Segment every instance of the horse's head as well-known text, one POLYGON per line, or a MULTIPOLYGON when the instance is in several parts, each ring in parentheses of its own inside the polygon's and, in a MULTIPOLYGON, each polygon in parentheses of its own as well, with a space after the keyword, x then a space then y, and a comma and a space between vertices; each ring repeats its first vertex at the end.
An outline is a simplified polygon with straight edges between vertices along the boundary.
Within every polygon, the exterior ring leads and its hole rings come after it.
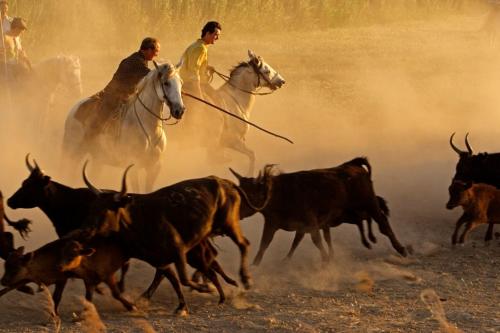
POLYGON ((176 119, 181 119, 185 111, 185 107, 183 102, 181 93, 182 91, 182 81, 178 73, 178 66, 175 66, 170 63, 166 63, 159 65, 155 63, 160 89, 157 89, 158 98, 162 100, 166 103, 170 110, 171 115, 176 119))
POLYGON ((250 58, 249 63, 257 74, 259 78, 263 78, 259 82, 259 86, 266 87, 275 90, 282 87, 285 82, 284 78, 275 70, 260 57, 250 50, 249 49, 248 54, 250 58))
POLYGON ((71 93, 80 96, 82 95, 81 70, 80 60, 79 57, 73 56, 57 56, 60 68, 60 84, 66 88, 71 93))

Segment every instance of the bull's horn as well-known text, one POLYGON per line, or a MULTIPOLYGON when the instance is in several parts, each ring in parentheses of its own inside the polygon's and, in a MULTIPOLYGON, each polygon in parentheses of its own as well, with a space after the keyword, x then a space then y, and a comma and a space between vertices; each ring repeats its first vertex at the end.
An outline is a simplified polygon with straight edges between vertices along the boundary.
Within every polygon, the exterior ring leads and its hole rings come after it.
POLYGON ((29 171, 30 172, 34 172, 32 171, 36 168, 30 164, 29 159, 30 153, 28 153, 25 158, 25 162, 27 167, 29 171))
POLYGON ((241 180, 243 177, 231 168, 229 168, 230 172, 239 180, 241 180))
POLYGON ((159 67, 156 61, 153 60, 153 63, 156 69, 157 69, 158 71, 159 67))
POLYGON ((98 195, 102 192, 101 191, 92 185, 88 179, 86 175, 86 168, 88 164, 88 162, 90 161, 86 160, 83 167, 82 173, 83 179, 86 185, 94 194, 98 195))
POLYGON ((122 185, 121 190, 119 194, 119 197, 122 197, 126 195, 127 191, 126 179, 128 171, 134 166, 134 164, 130 164, 125 170, 122 179, 122 185))
POLYGON ((449 142, 452 148, 456 153, 460 155, 461 154, 466 152, 462 151, 456 147, 453 143, 453 138, 455 134, 455 131, 451 136, 449 142))
POLYGON ((473 153, 473 152, 468 141, 468 137, 469 133, 467 133, 465 137, 465 144, 467 148, 470 155, 474 154, 473 153))

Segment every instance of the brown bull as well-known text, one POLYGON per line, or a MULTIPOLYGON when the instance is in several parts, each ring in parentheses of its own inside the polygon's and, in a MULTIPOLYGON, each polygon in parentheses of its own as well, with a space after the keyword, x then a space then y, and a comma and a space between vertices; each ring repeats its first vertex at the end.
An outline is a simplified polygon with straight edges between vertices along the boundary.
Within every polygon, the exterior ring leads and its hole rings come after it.
POLYGON ((450 185, 449 190, 450 198, 445 208, 452 209, 458 206, 462 206, 464 212, 457 222, 452 238, 452 244, 456 245, 459 230, 461 226, 465 224, 465 228, 458 240, 458 243, 463 244, 468 233, 480 225, 484 224, 488 224, 488 228, 485 237, 486 242, 492 240, 493 236, 493 230, 494 224, 500 224, 500 191, 491 185, 485 184, 474 184, 471 182, 455 181, 450 185))
MULTIPOLYGON (((265 220, 261 243, 254 264, 258 265, 277 230, 295 231, 299 234, 310 233, 314 244, 320 251, 324 262, 329 258, 321 242, 320 230, 337 224, 347 217, 354 220, 355 224, 362 223, 362 219, 373 218, 379 226, 380 231, 389 238, 394 248, 402 255, 406 256, 406 250, 399 242, 394 234, 374 192, 370 174, 371 169, 366 158, 356 158, 337 167, 326 169, 320 169, 273 175, 271 167, 267 166, 258 178, 246 178, 231 170, 238 179, 240 186, 248 195, 252 202, 263 202, 263 194, 270 185, 271 196, 262 211, 265 220)), ((257 212, 248 207, 242 206, 242 218, 253 215, 257 212)), ((292 245, 291 253, 297 244, 292 245)), ((328 242, 328 233, 324 233, 328 242)))

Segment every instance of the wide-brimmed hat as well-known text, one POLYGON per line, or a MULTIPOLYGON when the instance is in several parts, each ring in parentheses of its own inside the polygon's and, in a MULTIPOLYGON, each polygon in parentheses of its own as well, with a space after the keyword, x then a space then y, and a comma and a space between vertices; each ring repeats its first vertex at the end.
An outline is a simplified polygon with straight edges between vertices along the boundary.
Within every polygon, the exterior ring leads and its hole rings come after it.
POLYGON ((14 17, 11 23, 10 29, 14 29, 18 28, 25 29, 26 31, 27 27, 25 20, 19 17, 14 17))

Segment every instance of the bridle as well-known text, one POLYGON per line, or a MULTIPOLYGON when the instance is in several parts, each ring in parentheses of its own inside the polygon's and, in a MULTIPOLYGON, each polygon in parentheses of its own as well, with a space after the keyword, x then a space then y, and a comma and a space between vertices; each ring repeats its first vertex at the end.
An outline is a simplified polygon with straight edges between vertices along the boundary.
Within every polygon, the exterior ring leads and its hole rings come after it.
MULTIPOLYGON (((145 87, 145 85, 141 90, 137 92, 136 97, 136 101, 138 100, 143 107, 149 113, 154 117, 163 122, 170 120, 173 117, 170 111, 168 116, 164 119, 161 115, 163 108, 160 112, 160 116, 156 115, 143 101, 140 96, 143 91, 145 87)), ((158 72, 157 80, 161 88, 163 97, 162 102, 168 105, 169 111, 172 109, 172 103, 167 96, 164 85, 161 81, 161 77, 162 73, 158 72)), ((156 86, 156 82, 153 82, 153 88, 157 96, 159 96, 156 86)), ((179 122, 178 118, 174 123, 166 123, 166 125, 174 125, 179 122)), ((154 63, 158 71, 158 66, 155 61, 154 63)), ((135 109, 135 100, 134 102, 134 111, 135 109)))
POLYGON ((258 65, 252 60, 246 64, 249 64, 257 75, 257 87, 261 89, 261 78, 270 85, 269 86, 272 91, 263 93, 246 90, 236 86, 229 81, 231 77, 219 72, 215 70, 214 71, 218 76, 231 86, 235 88, 240 91, 253 95, 268 95, 272 93, 278 89, 267 76, 262 73, 263 64, 260 60, 258 65))
MULTIPOLYGON (((162 116, 163 110, 163 106, 160 111, 160 115, 155 114, 144 102, 141 98, 141 95, 147 85, 143 86, 141 90, 136 93, 136 97, 133 104, 134 113, 139 124, 147 140, 151 147, 152 147, 151 139, 137 111, 136 105, 137 100, 145 110, 155 118, 162 122, 162 126, 164 122, 166 125, 174 125, 178 123, 180 119, 176 119, 174 123, 167 123, 165 122, 172 118, 171 107, 172 103, 168 97, 163 84, 161 81, 161 76, 162 74, 159 70, 158 66, 155 61, 154 63, 158 71, 158 76, 153 80, 157 80, 160 86, 162 91, 163 99, 161 99, 162 104, 166 103, 170 111, 168 116, 164 118, 162 116)), ((158 93, 156 86, 156 81, 153 81, 153 88, 155 92, 156 96, 161 96, 158 93)))

